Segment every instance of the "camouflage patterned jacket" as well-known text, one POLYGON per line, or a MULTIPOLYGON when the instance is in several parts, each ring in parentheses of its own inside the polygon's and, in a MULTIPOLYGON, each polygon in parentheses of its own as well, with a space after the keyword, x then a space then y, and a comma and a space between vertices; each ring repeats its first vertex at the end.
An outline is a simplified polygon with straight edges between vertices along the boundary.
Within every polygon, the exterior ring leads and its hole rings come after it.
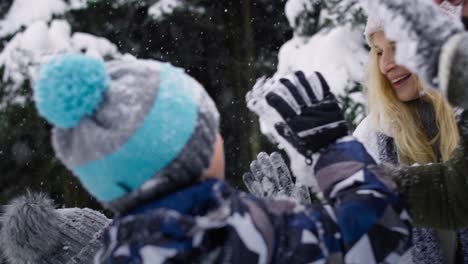
POLYGON ((136 263, 289 263, 396 263, 400 255, 410 247, 411 231, 410 221, 399 197, 394 191, 394 186, 382 177, 373 160, 365 151, 362 145, 356 141, 347 141, 334 144, 322 152, 314 168, 320 186, 329 202, 329 205, 315 204, 304 206, 288 200, 266 200, 238 191, 221 181, 215 180, 208 180, 167 195, 163 198, 142 206, 125 215, 115 219, 104 235, 104 247, 97 256, 96 261, 107 264, 136 263))

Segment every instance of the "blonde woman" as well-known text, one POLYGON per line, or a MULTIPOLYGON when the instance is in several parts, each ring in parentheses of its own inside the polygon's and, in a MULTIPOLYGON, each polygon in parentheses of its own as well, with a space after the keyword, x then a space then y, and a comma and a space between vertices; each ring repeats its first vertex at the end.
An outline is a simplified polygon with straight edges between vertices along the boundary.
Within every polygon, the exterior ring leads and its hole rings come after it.
MULTIPOLYGON (((395 44, 386 38, 381 22, 370 17, 365 33, 371 47, 369 68, 368 97, 369 114, 357 128, 354 134, 366 147, 371 155, 380 162, 398 165, 407 165, 443 162, 448 162, 460 141, 460 137, 453 110, 441 94, 426 87, 418 76, 403 66, 395 63, 395 44)), ((468 261, 468 231, 464 229, 454 231, 426 228, 415 228, 413 237, 412 262, 417 263, 463 263, 468 261)), ((427 216, 421 218, 413 212, 421 212, 416 209, 411 212, 416 225, 421 224, 426 225, 427 216)), ((418 197, 425 197, 427 193, 413 193, 411 198, 418 197)), ((415 177, 424 176, 419 168, 418 174, 406 174, 415 177)), ((446 183, 440 181, 440 189, 447 190, 446 183)), ((413 204, 413 200, 409 199, 410 208, 419 205, 413 204)), ((440 204, 440 206, 449 206, 450 201, 446 200, 446 204, 440 204)), ((396 178, 397 183, 403 178, 396 178)), ((436 194, 441 197, 442 191, 436 194)), ((431 190, 427 188, 426 192, 431 190)))
POLYGON ((371 43, 368 89, 368 99, 369 114, 356 129, 355 136, 367 142, 369 152, 377 160, 390 163, 411 165, 415 163, 422 164, 448 160, 459 142, 460 138, 453 110, 443 97, 436 91, 424 86, 418 76, 403 66, 396 64, 394 54, 394 43, 387 39, 383 31, 371 28, 372 24, 368 29, 367 33, 370 37, 371 43))
MULTIPOLYGON (((374 4, 379 7, 388 5, 387 11, 393 7, 391 19, 399 18, 398 23, 407 22, 402 30, 412 31, 412 40, 418 39, 417 50, 423 51, 415 54, 408 53, 413 60, 405 60, 424 76, 424 80, 432 85, 438 85, 444 96, 425 86, 418 75, 395 62, 395 44, 386 38, 381 22, 370 19, 365 33, 372 48, 370 59, 369 97, 371 113, 356 130, 355 135, 362 141, 374 158, 382 163, 398 165, 394 167, 382 166, 397 184, 400 192, 408 198, 408 206, 415 225, 455 231, 444 231, 427 228, 416 228, 414 234, 414 247, 402 263, 468 263, 468 230, 462 228, 468 226, 468 158, 468 95, 465 88, 468 84, 468 76, 465 69, 468 64, 468 35, 455 26, 452 28, 450 19, 439 19, 439 23, 420 25, 425 21, 422 14, 435 19, 440 10, 426 12, 428 8, 423 8, 424 1, 388 0, 369 0, 369 4, 374 4), (443 98, 447 98, 456 106, 466 108, 459 115, 458 124, 463 137, 460 137, 452 109, 443 98), (403 10, 409 4, 412 8, 403 10)), ((261 179, 267 172, 256 177, 244 177, 244 182, 251 192, 274 197, 275 193, 269 193, 272 184, 264 184, 261 179)), ((283 196, 296 186, 292 183, 287 188, 280 183, 273 189, 283 196)), ((391 23, 395 32, 397 23, 391 23)), ((384 17, 385 11, 377 17, 384 17)))

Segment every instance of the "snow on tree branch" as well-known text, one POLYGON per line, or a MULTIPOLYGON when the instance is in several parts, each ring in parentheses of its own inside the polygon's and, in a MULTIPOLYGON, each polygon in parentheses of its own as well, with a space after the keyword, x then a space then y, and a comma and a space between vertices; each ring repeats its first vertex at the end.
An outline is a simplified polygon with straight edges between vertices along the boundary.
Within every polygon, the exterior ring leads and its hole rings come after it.
POLYGON ((15 0, 9 10, 5 17, 0 23, 0 38, 10 35, 16 32, 23 26, 27 26, 35 22, 40 21, 50 21, 54 15, 59 15, 64 13, 67 9, 67 5, 64 1, 60 0, 15 0))
POLYGON ((284 44, 279 50, 277 71, 274 76, 279 77, 298 70, 306 72, 318 71, 322 73, 330 85, 332 91, 336 94, 345 110, 346 117, 351 128, 362 120, 365 114, 365 101, 361 85, 365 80, 368 53, 363 35, 364 25, 366 21, 365 13, 357 0, 288 0, 285 7, 285 14, 294 33, 292 38, 284 44))
POLYGON ((162 17, 171 14, 175 9, 183 6, 185 1, 181 0, 161 0, 159 1, 158 1, 154 4, 148 9, 148 14, 157 20, 162 19, 162 17))
POLYGON ((85 53, 91 56, 103 58, 115 58, 121 56, 116 46, 106 39, 97 37, 90 34, 77 32, 72 35, 70 26, 67 21, 61 20, 53 20, 50 27, 43 21, 39 21, 27 27, 24 32, 16 34, 14 38, 9 42, 0 54, 0 66, 4 68, 3 81, 11 81, 19 85, 27 79, 33 78, 39 64, 48 57, 55 54, 69 52, 78 52, 85 53))
POLYGON ((284 75, 292 71, 301 70, 307 72, 314 71, 318 71, 322 72, 329 83, 333 92, 340 95, 344 94, 347 87, 355 82, 363 82, 365 74, 365 65, 367 61, 367 53, 362 31, 362 27, 355 27, 347 22, 343 22, 343 24, 330 27, 325 27, 324 17, 330 18, 338 16, 343 12, 347 12, 350 10, 360 10, 360 6, 357 5, 355 0, 336 1, 332 0, 328 1, 314 0, 289 0, 286 5, 285 11, 291 26, 295 32, 302 32, 305 30, 299 28, 308 26, 318 21, 306 20, 301 20, 301 15, 305 12, 320 12, 318 25, 319 31, 311 36, 300 34, 296 34, 280 48, 279 55, 279 61, 276 75, 284 75))

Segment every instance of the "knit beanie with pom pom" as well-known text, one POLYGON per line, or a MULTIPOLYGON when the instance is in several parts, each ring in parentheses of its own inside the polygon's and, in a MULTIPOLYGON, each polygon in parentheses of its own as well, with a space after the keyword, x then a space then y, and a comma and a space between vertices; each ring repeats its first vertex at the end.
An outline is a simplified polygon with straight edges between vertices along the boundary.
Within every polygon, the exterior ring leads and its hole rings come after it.
POLYGON ((84 264, 93 263, 94 256, 101 246, 101 234, 105 227, 110 223, 109 219, 99 212, 87 208, 83 209, 73 208, 55 209, 52 201, 46 195, 38 193, 29 193, 12 200, 6 205, 0 219, 1 226, 0 235, 0 249, 10 264, 23 264, 27 263, 42 264, 84 264))
MULTIPOLYGON (((379 18, 372 15, 373 14, 368 14, 368 17, 364 32, 364 35, 369 46, 370 44, 371 46, 371 35, 379 31, 384 31, 384 27, 383 23, 379 18)), ((454 6, 448 2, 444 0, 439 6, 441 11, 447 16, 451 17, 455 21, 460 19, 461 15, 461 7, 454 6)))
POLYGON ((182 70, 169 64, 151 60, 127 59, 105 63, 101 60, 81 55, 67 54, 56 57, 43 66, 34 88, 34 96, 38 112, 53 125, 52 143, 58 157, 79 179, 86 189, 106 207, 117 213, 122 213, 162 195, 198 181, 210 164, 218 130, 219 114, 214 103, 201 85, 182 70))

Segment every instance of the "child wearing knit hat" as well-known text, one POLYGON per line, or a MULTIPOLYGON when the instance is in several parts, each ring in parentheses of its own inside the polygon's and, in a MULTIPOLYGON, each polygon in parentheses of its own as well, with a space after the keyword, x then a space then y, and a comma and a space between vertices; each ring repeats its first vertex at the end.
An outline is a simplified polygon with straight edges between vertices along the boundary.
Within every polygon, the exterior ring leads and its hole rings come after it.
MULTIPOLYGON (((408 248, 410 239, 410 222, 399 196, 393 192, 395 186, 384 179, 360 143, 348 138, 344 130, 326 142, 320 142, 320 156, 313 164, 318 183, 329 204, 314 204, 305 206, 288 200, 264 200, 236 190, 224 181, 224 151, 219 129, 219 114, 212 100, 200 84, 180 69, 165 63, 147 60, 120 60, 106 63, 86 56, 69 54, 56 57, 44 66, 35 85, 35 99, 39 113, 55 126, 52 132, 53 146, 59 159, 77 176, 85 188, 105 206, 115 212, 116 217, 104 233, 104 246, 96 256, 96 263, 288 263, 299 263, 319 261, 361 263, 372 261, 393 263, 408 248)), ((333 116, 341 115, 339 108, 332 108, 333 116)))

